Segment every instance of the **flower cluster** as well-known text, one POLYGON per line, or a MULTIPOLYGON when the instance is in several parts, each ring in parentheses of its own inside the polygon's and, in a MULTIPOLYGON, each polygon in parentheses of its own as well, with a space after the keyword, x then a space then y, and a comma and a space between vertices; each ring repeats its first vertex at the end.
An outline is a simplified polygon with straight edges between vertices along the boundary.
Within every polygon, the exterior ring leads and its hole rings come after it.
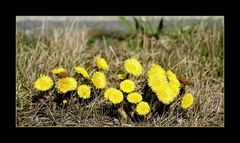
POLYGON ((165 104, 167 105, 171 103, 179 94, 180 88, 180 83, 175 74, 171 71, 170 70, 166 72, 161 66, 154 64, 152 64, 150 69, 147 74, 148 80, 148 84, 151 88, 156 94, 159 100, 160 101, 165 104))
POLYGON ((190 107, 194 101, 194 96, 190 93, 182 93, 186 90, 180 90, 184 87, 179 80, 175 73, 170 70, 166 70, 158 64, 151 64, 151 67, 146 71, 146 75, 143 75, 143 68, 141 64, 137 59, 133 58, 126 59, 123 64, 124 70, 125 73, 121 73, 117 75, 118 80, 117 87, 114 87, 112 83, 107 83, 109 82, 106 77, 110 74, 110 70, 109 66, 107 62, 103 57, 97 56, 94 62, 95 66, 90 75, 84 67, 80 66, 74 67, 75 75, 71 75, 66 69, 62 68, 57 68, 52 70, 52 76, 42 75, 36 80, 34 86, 38 91, 42 92, 46 92, 52 89, 53 92, 57 91, 57 96, 63 96, 61 104, 67 105, 71 104, 70 100, 65 97, 69 92, 70 98, 80 98, 85 100, 89 100, 97 96, 100 96, 100 98, 104 98, 104 101, 111 103, 115 107, 123 109, 128 107, 127 111, 135 113, 140 116, 145 116, 155 109, 152 107, 154 103, 158 104, 169 105, 178 99, 182 100, 180 104, 181 109, 186 109, 190 107), (56 90, 52 88, 55 84, 56 90), (141 87, 141 85, 146 85, 146 87, 141 87), (151 98, 154 96, 158 98, 151 98))

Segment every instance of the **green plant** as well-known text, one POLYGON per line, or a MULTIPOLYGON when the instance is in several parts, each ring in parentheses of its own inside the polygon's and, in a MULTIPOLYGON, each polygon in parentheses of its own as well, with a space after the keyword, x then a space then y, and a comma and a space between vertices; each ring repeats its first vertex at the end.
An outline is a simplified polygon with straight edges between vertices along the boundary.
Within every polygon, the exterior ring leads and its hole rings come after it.
POLYGON ((126 26, 130 34, 131 32, 133 37, 134 36, 135 36, 139 34, 140 32, 140 34, 144 34, 150 37, 154 37, 158 39, 162 32, 163 28, 163 23, 164 21, 163 16, 160 20, 157 27, 155 28, 153 24, 148 20, 145 22, 139 18, 133 17, 134 24, 129 20, 125 17, 124 16, 120 16, 119 18, 122 23, 126 26))

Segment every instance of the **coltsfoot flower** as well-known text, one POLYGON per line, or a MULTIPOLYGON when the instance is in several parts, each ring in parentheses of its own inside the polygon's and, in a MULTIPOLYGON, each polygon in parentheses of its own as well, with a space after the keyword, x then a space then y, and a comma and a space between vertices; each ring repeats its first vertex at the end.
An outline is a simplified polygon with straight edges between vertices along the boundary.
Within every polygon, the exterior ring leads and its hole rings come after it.
POLYGON ((114 104, 118 104, 118 103, 122 102, 124 97, 123 98, 123 93, 119 90, 115 88, 109 88, 105 91, 104 96, 104 97, 108 99, 108 100, 114 104))
POLYGON ((135 90, 135 86, 136 87, 134 82, 131 80, 127 79, 123 81, 120 83, 120 89, 125 92, 128 93, 129 93, 135 90))
POLYGON ((57 69, 53 69, 52 72, 54 74, 58 74, 62 72, 66 72, 67 71, 63 68, 55 68, 57 69))
POLYGON ((35 88, 41 91, 45 91, 51 89, 54 84, 53 80, 48 76, 44 75, 41 75, 36 81, 34 85, 35 88))
POLYGON ((96 64, 97 68, 101 70, 101 69, 107 71, 109 70, 109 67, 105 59, 100 57, 101 56, 97 56, 96 59, 96 64))
POLYGON ((80 67, 76 67, 74 68, 76 73, 80 74, 85 78, 89 78, 89 74, 88 73, 85 69, 86 68, 80 67))
POLYGON ((136 107, 136 111, 138 115, 145 115, 149 113, 150 111, 150 107, 148 103, 143 101, 139 103, 138 103, 136 107))
POLYGON ((106 78, 104 74, 105 73, 99 72, 95 72, 92 77, 91 80, 96 88, 101 89, 105 88, 106 84, 106 78))
POLYGON ((136 92, 134 92, 127 95, 127 100, 131 103, 137 103, 141 101, 142 101, 142 95, 136 92))
POLYGON ((190 107, 193 103, 194 98, 192 94, 190 93, 185 93, 182 99, 181 106, 183 109, 186 109, 190 107))
POLYGON ((80 85, 77 90, 77 92, 80 98, 81 98, 85 99, 90 98, 91 92, 91 90, 89 86, 85 85, 80 85))
POLYGON ((143 70, 141 63, 137 60, 133 58, 131 58, 126 60, 125 59, 124 66, 127 72, 135 76, 140 76, 142 74, 143 70))
POLYGON ((66 77, 66 78, 59 79, 57 86, 58 90, 62 93, 65 93, 69 91, 75 90, 77 87, 77 82, 74 78, 70 77, 66 77))

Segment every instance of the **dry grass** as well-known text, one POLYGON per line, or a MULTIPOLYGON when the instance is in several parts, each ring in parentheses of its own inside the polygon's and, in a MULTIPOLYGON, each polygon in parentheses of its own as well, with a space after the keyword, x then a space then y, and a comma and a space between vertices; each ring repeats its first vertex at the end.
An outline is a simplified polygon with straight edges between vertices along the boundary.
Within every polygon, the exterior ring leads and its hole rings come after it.
POLYGON ((63 30, 56 30, 53 34, 43 35, 38 35, 35 39, 17 31, 16 52, 16 123, 18 127, 29 126, 82 126, 92 126, 96 127, 115 126, 131 127, 138 126, 183 127, 224 127, 224 101, 223 56, 223 29, 215 26, 207 28, 200 26, 191 34, 187 34, 178 32, 173 36, 170 31, 166 31, 158 40, 140 36, 135 39, 144 39, 143 47, 139 48, 131 47, 126 40, 122 41, 105 37, 87 47, 88 34, 86 29, 75 31, 73 29, 63 30), (186 88, 187 91, 192 93, 195 97, 195 103, 184 116, 178 115, 171 110, 169 114, 156 115, 142 122, 124 121, 108 116, 102 107, 101 96, 94 99, 87 104, 80 104, 69 106, 66 110, 55 106, 50 102, 43 100, 36 103, 31 103, 31 99, 35 92, 33 85, 37 77, 42 73, 51 75, 50 71, 56 67, 63 67, 73 73, 73 66, 84 66, 90 73, 93 68, 93 58, 100 53, 110 63, 110 70, 108 74, 108 86, 113 86, 117 87, 119 84, 116 79, 118 72, 124 70, 122 64, 125 59, 129 57, 136 57, 141 61, 144 68, 145 73, 151 63, 156 63, 162 65, 166 70, 171 69, 179 76, 183 76, 190 79, 190 84, 186 88))

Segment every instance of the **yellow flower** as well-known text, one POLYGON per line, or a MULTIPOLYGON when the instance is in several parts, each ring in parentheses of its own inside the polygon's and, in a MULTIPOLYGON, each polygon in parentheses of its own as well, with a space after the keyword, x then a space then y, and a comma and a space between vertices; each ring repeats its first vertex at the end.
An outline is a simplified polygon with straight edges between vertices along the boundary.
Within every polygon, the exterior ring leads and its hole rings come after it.
POLYGON ((171 94, 169 90, 170 89, 162 89, 156 92, 156 93, 159 100, 160 101, 164 104, 167 105, 171 103, 174 99, 172 95, 171 97, 171 94))
POLYGON ((184 95, 182 99, 181 106, 183 109, 185 109, 191 106, 193 103, 194 98, 192 94, 188 93, 184 94, 184 95))
POLYGON ((173 98, 175 98, 179 95, 180 89, 180 84, 179 80, 178 80, 176 75, 171 71, 169 71, 171 70, 167 71, 167 75, 169 80, 168 86, 169 84, 169 89, 171 92, 171 96, 172 94, 173 98))
POLYGON ((109 88, 105 91, 104 96, 107 100, 109 96, 109 95, 117 89, 115 88, 109 88))
POLYGON ((174 101, 174 100, 179 94, 180 88, 176 87, 177 86, 171 83, 169 83, 165 85, 161 85, 161 86, 156 92, 157 96, 159 100, 160 101, 166 105, 167 105, 174 101))
POLYGON ((80 85, 77 90, 77 92, 80 98, 81 98, 85 99, 90 98, 91 92, 90 87, 86 85, 80 85))
POLYGON ((133 58, 132 58, 125 60, 124 65, 124 66, 127 72, 135 76, 137 76, 141 75, 143 70, 142 66, 139 61, 133 58))
POLYGON ((41 91, 45 91, 50 89, 53 85, 54 83, 52 79, 48 76, 42 75, 40 75, 40 76, 36 81, 34 85, 35 88, 41 91))
POLYGON ((136 107, 136 111, 138 114, 139 115, 145 115, 149 113, 150 111, 150 107, 148 103, 143 101, 139 103, 138 103, 136 107))
POLYGON ((179 95, 180 91, 180 86, 178 86, 175 84, 171 82, 168 84, 169 91, 170 89, 171 95, 174 99, 175 98, 179 95))
POLYGON ((161 66, 154 64, 152 64, 151 67, 147 73, 148 80, 148 84, 151 88, 156 94, 159 100, 160 101, 165 104, 169 104, 179 95, 180 89, 180 83, 175 74, 171 71, 170 70, 166 72, 161 66))
POLYGON ((137 103, 141 101, 142 101, 142 95, 136 92, 134 92, 127 95, 127 100, 131 103, 137 103))
POLYGON ((69 91, 75 90, 77 87, 77 82, 74 78, 70 77, 66 77, 66 78, 59 79, 57 86, 58 90, 62 93, 65 93, 69 91))
POLYGON ((155 64, 152 64, 151 67, 147 73, 148 80, 148 84, 151 88, 152 90, 156 92, 162 88, 162 86, 166 86, 167 82, 166 73, 164 69, 160 66, 155 64))
POLYGON ((88 73, 85 69, 86 68, 80 67, 76 67, 74 68, 76 73, 80 74, 85 78, 89 78, 89 74, 88 73))
POLYGON ((63 101, 63 104, 67 104, 67 100, 65 98, 63 101))
POLYGON ((158 75, 159 76, 165 80, 166 72, 162 67, 156 64, 151 64, 151 67, 147 74, 148 78, 150 76, 154 76, 158 75))
POLYGON ((124 97, 123 98, 123 93, 119 90, 115 89, 110 92, 109 93, 108 97, 109 101, 113 103, 113 104, 117 104, 121 102, 122 102, 124 97))
POLYGON ((125 92, 128 93, 129 93, 135 90, 135 83, 131 80, 127 79, 123 81, 120 83, 120 89, 125 92))
POLYGON ((63 72, 67 71, 63 68, 57 68, 53 70, 52 71, 53 74, 58 74, 62 72, 63 72))
POLYGON ((99 72, 95 72, 92 77, 91 80, 95 86, 97 88, 101 89, 105 88, 106 84, 106 78, 104 74, 105 73, 99 72))
POLYGON ((97 65, 98 69, 101 69, 107 71, 109 70, 109 67, 107 63, 104 58, 102 58, 99 56, 97 56, 96 59, 96 67, 97 65))
POLYGON ((167 86, 167 84, 168 84, 166 80, 162 80, 162 78, 158 76, 152 76, 148 78, 148 84, 154 92, 156 92, 167 86))
POLYGON ((126 78, 126 74, 118 74, 117 77, 122 80, 126 78))
POLYGON ((180 83, 176 75, 170 70, 167 71, 167 77, 168 75, 169 82, 174 84, 178 87, 180 87, 180 83))

